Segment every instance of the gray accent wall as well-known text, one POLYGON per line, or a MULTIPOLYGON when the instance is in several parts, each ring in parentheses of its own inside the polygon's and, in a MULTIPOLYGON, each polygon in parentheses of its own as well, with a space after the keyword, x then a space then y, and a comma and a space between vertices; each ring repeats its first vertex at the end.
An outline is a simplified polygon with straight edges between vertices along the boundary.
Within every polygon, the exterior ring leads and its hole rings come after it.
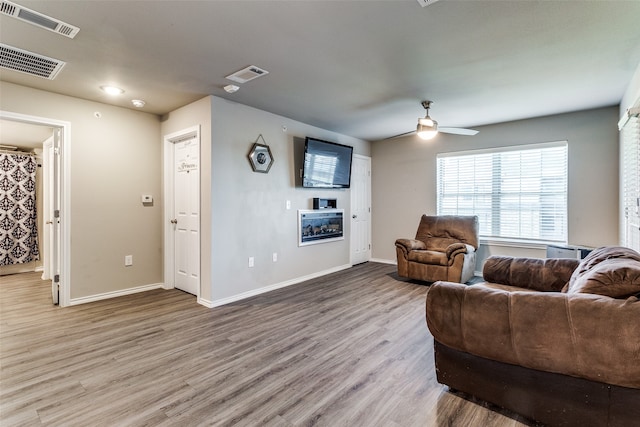
POLYGON ((212 300, 215 304, 320 273, 350 266, 350 223, 345 219, 345 240, 302 247, 297 246, 298 209, 311 209, 313 197, 337 198, 338 208, 345 209, 345 217, 350 218, 350 190, 320 190, 301 188, 298 184, 305 136, 310 136, 355 147, 354 153, 369 156, 371 143, 335 133, 217 97, 212 97, 211 198, 211 248, 210 261, 212 272, 211 288, 212 300), (253 172, 247 156, 260 134, 269 146, 275 160, 268 174, 253 172), (248 257, 254 257, 254 268, 248 267, 248 257), (278 254, 277 262, 272 261, 273 252, 278 254), (291 209, 286 209, 286 200, 291 201, 291 209))
MULTIPOLYGON (((479 134, 472 137, 441 134, 431 141, 423 141, 414 136, 374 142, 372 146, 373 227, 373 259, 395 262, 395 239, 402 237, 414 237, 421 214, 436 215, 436 155, 440 153, 567 140, 569 149, 568 170, 568 244, 590 246, 613 245, 618 244, 618 177, 619 173, 618 154, 618 106, 604 108, 478 127, 479 134)), ((485 258, 494 254, 545 257, 545 250, 540 248, 481 245, 476 269, 480 271, 485 258)))

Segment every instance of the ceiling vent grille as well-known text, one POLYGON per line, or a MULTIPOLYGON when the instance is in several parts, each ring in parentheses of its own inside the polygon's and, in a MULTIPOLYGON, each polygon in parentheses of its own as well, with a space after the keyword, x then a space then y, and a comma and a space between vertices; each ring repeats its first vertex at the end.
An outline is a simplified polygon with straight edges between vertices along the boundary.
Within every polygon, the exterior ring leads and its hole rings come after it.
POLYGON ((269 73, 269 72, 256 66, 249 66, 232 74, 225 77, 228 79, 238 83, 245 83, 252 80, 265 75, 269 73))
POLYGON ((417 2, 421 5, 419 6, 425 7, 438 1, 439 0, 417 0, 417 2))
POLYGON ((0 1, 0 13, 13 17, 67 37, 72 38, 79 32, 79 28, 24 7, 8 1, 0 1))
POLYGON ((43 78, 53 80, 62 69, 66 63, 62 61, 6 45, 0 43, 0 67, 43 78))

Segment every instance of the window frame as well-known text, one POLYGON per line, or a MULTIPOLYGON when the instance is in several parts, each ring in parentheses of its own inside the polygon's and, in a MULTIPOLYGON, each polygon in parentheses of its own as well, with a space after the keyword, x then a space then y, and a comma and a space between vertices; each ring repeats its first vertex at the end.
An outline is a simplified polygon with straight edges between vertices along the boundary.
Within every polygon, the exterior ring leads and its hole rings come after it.
MULTIPOLYGON (((447 214, 476 214, 483 212, 492 219, 492 230, 496 230, 496 224, 498 232, 486 233, 481 222, 481 232, 480 237, 481 243, 503 246, 513 246, 535 248, 545 248, 547 244, 568 244, 568 193, 569 171, 569 153, 568 140, 560 141, 515 145, 472 150, 438 153, 436 157, 436 202, 438 215, 447 214), (555 148, 564 148, 564 152, 559 156, 559 160, 564 161, 563 176, 560 176, 561 181, 557 181, 561 192, 541 191, 537 192, 538 196, 543 195, 553 195, 561 200, 560 210, 561 216, 559 220, 553 222, 555 228, 559 225, 560 230, 555 237, 543 236, 538 231, 537 236, 510 236, 504 235, 500 229, 500 223, 508 224, 499 214, 504 211, 501 207, 508 196, 507 192, 495 191, 496 179, 496 174, 502 166, 495 166, 496 160, 499 164, 501 157, 493 155, 508 155, 508 153, 517 153, 521 156, 526 151, 555 148), (491 159, 491 167, 487 169, 491 174, 491 192, 478 192, 476 185, 471 195, 473 207, 471 213, 467 210, 462 209, 458 206, 460 199, 460 191, 453 193, 456 201, 455 213, 448 209, 443 207, 443 195, 447 192, 442 181, 444 173, 441 169, 444 159, 453 157, 458 158, 473 156, 476 163, 479 157, 488 155, 491 159), (485 194, 491 198, 490 209, 479 210, 475 205, 480 198, 477 194, 485 194)), ((457 181, 463 181, 459 169, 455 174, 457 181)), ((517 213, 525 212, 519 200, 517 213)), ((522 183, 522 170, 515 179, 522 183)), ((504 179, 501 174, 498 186, 502 187, 504 179)), ((477 173, 472 171, 472 179, 476 182, 477 173)), ((517 194, 521 197, 525 192, 521 191, 510 195, 517 194)), ((536 207, 540 207, 541 201, 537 200, 536 207)), ((542 171, 542 162, 537 170, 542 171)), ((538 183, 538 187, 542 189, 542 183, 538 183)), ((542 222, 538 219, 538 228, 542 222)), ((558 211, 555 207, 553 213, 558 211)), ((541 179, 544 174, 540 173, 541 179)))

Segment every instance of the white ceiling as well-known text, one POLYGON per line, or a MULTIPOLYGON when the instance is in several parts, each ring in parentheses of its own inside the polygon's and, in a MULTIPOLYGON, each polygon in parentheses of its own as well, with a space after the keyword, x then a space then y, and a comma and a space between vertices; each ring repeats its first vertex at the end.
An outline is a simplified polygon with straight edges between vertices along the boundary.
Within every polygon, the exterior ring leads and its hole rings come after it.
POLYGON ((7 44, 68 62, 54 81, 3 70, 1 80, 68 95, 128 107, 134 98, 146 100, 145 111, 161 115, 210 94, 362 139, 376 140, 412 130, 424 112, 419 102, 425 98, 435 101, 430 115, 443 125, 468 127, 618 104, 640 60, 640 1, 469 1, 441 0, 422 9, 416 0, 368 1, 50 1, 14 0, 19 4, 81 28, 74 40, 6 16, 0 16, 0 41, 7 44), (224 77, 251 64, 265 69, 270 73, 245 84, 233 95, 221 90, 229 81, 224 77), (120 86, 127 92, 114 100, 98 90, 104 83, 120 86))

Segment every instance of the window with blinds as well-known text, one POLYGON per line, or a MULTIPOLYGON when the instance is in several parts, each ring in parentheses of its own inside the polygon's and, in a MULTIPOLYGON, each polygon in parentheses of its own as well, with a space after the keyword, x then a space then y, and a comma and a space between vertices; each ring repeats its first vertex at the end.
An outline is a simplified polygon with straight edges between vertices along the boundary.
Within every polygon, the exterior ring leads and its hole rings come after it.
POLYGON ((621 165, 621 180, 622 190, 621 194, 622 198, 621 202, 624 222, 622 236, 623 240, 622 244, 635 250, 640 251, 640 120, 638 116, 630 115, 622 128, 621 165))
POLYGON ((478 215, 481 238, 567 243, 567 160, 568 152, 567 141, 550 143, 525 145, 495 149, 438 154, 437 159, 437 211, 439 215, 478 215))

